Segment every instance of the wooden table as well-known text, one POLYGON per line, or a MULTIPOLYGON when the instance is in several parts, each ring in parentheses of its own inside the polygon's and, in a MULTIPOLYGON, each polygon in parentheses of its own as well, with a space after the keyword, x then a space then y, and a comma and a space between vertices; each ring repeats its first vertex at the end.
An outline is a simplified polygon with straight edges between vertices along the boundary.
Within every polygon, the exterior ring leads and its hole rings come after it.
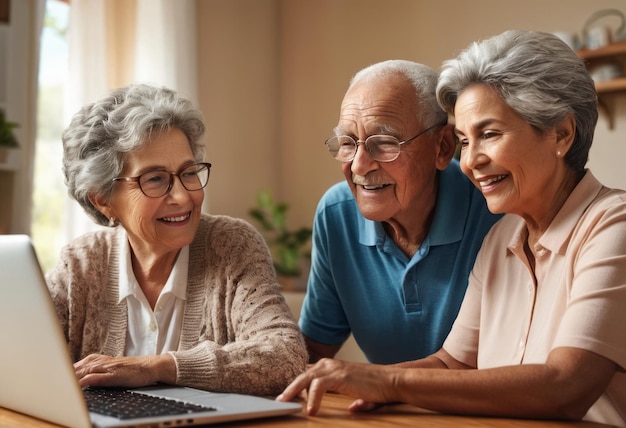
POLYGON ((226 424, 226 426, 249 427, 305 427, 309 428, 322 427, 344 428, 353 427, 394 427, 463 428, 486 427, 523 428, 527 427, 542 428, 558 428, 587 427, 606 428, 607 425, 585 422, 571 422, 527 420, 444 415, 438 414, 404 404, 384 406, 374 412, 360 413, 350 413, 346 408, 355 400, 346 396, 330 393, 326 393, 322 403, 322 407, 316 416, 310 417, 303 413, 280 418, 233 424, 226 424))
MULTIPOLYGON (((429 412, 407 405, 392 405, 383 407, 373 412, 365 413, 351 413, 347 411, 347 407, 353 400, 348 397, 331 393, 327 393, 324 398, 320 412, 315 417, 308 417, 304 412, 282 417, 262 419, 254 421, 237 422, 221 424, 220 427, 281 427, 285 428, 296 427, 302 428, 329 427, 337 428, 356 427, 388 427, 471 428, 482 427, 505 428, 555 428, 559 427, 566 428, 579 427, 600 428, 608 425, 585 422, 569 422, 526 420, 495 418, 440 415, 429 412)), ((5 409, 0 408, 0 428, 53 428, 58 426, 5 409)))

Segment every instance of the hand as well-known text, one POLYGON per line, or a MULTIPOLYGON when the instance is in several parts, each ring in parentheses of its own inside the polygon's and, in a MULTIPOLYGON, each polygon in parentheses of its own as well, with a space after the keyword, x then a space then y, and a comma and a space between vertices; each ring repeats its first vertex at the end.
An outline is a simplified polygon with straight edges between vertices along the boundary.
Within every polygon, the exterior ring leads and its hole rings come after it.
POLYGON ((324 393, 328 391, 332 391, 353 397, 358 398, 348 409, 352 411, 364 411, 371 410, 377 407, 377 403, 386 403, 394 401, 392 385, 395 373, 400 369, 371 364, 346 362, 333 359, 322 359, 296 378, 275 400, 282 401, 291 401, 303 391, 307 389, 307 413, 314 416, 319 409, 324 393))
POLYGON ((139 387, 161 382, 173 384, 176 380, 176 370, 174 360, 170 354, 146 356, 130 357, 114 357, 97 354, 91 354, 73 365, 81 387, 93 386, 104 387, 139 387))

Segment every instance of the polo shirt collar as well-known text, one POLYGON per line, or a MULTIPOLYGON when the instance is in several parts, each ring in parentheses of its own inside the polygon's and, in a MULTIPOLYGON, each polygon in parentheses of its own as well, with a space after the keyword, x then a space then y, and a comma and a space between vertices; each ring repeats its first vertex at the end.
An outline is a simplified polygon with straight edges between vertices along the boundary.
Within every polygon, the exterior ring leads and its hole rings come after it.
MULTIPOLYGON (((603 186, 593 175, 590 170, 586 170, 585 174, 569 196, 547 229, 538 241, 538 245, 554 253, 565 254, 570 237, 576 225, 587 208, 592 203, 603 186)), ((517 247, 520 248, 528 235, 526 224, 524 220, 520 216, 520 221, 516 231, 512 235, 508 248, 513 249, 517 247)))
POLYGON ((564 254, 571 235, 576 225, 587 208, 592 203, 603 186, 593 175, 588 169, 585 174, 569 196, 555 217, 546 231, 539 240, 539 244, 553 252, 564 254))

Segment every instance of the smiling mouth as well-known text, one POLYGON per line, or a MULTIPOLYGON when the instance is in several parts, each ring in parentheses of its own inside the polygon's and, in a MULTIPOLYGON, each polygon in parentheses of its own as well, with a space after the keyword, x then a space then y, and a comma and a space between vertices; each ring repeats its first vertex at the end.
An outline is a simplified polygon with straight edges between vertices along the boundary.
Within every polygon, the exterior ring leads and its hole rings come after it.
POLYGON ((381 184, 379 185, 361 185, 362 188, 366 190, 379 190, 389 186, 389 184, 381 184))
POLYGON ((486 187, 490 185, 498 182, 502 180, 507 177, 509 176, 507 175, 501 175, 482 181, 480 181, 480 186, 482 187, 486 187))
POLYGON ((181 222, 186 220, 190 217, 191 213, 187 213, 186 215, 173 217, 165 217, 158 219, 161 221, 171 223, 177 222, 181 222))

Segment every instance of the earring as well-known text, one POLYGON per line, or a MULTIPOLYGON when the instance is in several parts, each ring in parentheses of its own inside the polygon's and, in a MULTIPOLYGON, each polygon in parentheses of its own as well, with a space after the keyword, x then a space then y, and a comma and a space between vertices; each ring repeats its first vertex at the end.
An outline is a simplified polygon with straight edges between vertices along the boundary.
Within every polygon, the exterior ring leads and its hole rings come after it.
POLYGON ((109 226, 112 227, 116 226, 116 221, 115 217, 111 216, 113 217, 110 217, 109 222, 109 226))
POLYGON ((561 157, 561 151, 559 150, 558 149, 556 153, 557 157, 561 157))

